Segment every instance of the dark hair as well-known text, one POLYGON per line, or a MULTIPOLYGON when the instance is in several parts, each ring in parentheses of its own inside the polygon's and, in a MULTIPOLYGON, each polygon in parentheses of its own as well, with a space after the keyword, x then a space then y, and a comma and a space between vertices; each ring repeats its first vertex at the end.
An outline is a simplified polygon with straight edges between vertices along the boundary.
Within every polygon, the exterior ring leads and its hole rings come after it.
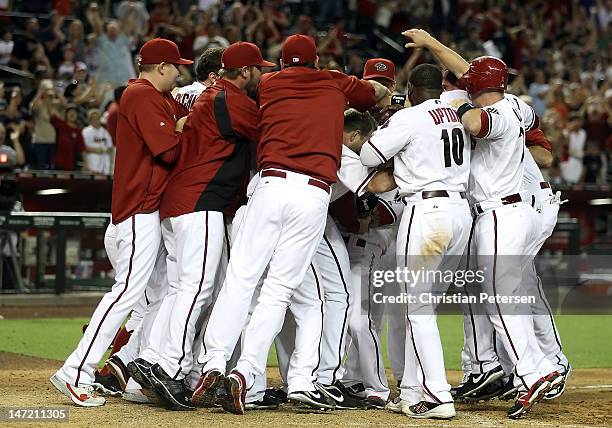
POLYGON ((375 120, 370 113, 366 112, 363 113, 351 108, 344 112, 344 132, 351 132, 357 130, 366 135, 372 132, 377 128, 377 124, 375 120))
POLYGON ((413 69, 409 79, 411 85, 415 88, 420 88, 428 90, 437 90, 442 91, 442 74, 440 70, 437 66, 430 64, 421 64, 413 69))
POLYGON ((126 86, 122 85, 123 86, 119 86, 114 89, 114 100, 118 103, 122 95, 126 88, 126 86))
MULTIPOLYGON (((226 69, 222 69, 221 73, 223 78, 225 78, 231 80, 236 79, 240 74, 243 68, 244 67, 240 67, 238 68, 226 69)), ((247 66, 247 69, 255 68, 257 66, 247 66)))
POLYGON ((197 60, 197 64, 195 68, 196 76, 197 80, 203 81, 208 78, 209 73, 214 73, 218 74, 221 67, 221 58, 225 48, 216 47, 218 48, 209 48, 205 50, 197 60))
POLYGON ((296 63, 284 64, 284 68, 297 67, 304 67, 309 68, 316 69, 315 63, 311 61, 311 62, 300 63, 296 63))
POLYGON ((452 85, 456 87, 458 87, 459 82, 459 78, 453 73, 449 70, 446 70, 444 73, 444 80, 445 80, 452 85))

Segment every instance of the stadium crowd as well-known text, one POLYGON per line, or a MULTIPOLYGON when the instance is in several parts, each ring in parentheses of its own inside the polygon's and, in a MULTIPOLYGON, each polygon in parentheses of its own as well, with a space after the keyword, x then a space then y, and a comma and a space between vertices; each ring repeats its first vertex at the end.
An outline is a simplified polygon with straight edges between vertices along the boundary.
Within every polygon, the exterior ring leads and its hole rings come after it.
MULTIPOLYGON (((0 64, 30 73, 35 82, 35 89, 25 94, 20 85, 7 86, 0 82, 0 138, 17 153, 17 165, 34 169, 84 170, 112 175, 113 141, 118 99, 128 79, 136 77, 137 52, 144 42, 155 37, 169 38, 177 43, 184 58, 196 59, 208 47, 226 47, 240 39, 258 44, 266 58, 279 58, 281 42, 288 36, 297 33, 312 35, 317 41, 320 63, 327 68, 345 69, 350 74, 361 76, 365 60, 375 56, 389 57, 397 64, 397 92, 404 93, 410 70, 417 64, 434 61, 426 51, 403 49, 401 31, 414 27, 427 28, 443 42, 462 53, 468 60, 484 54, 502 58, 512 70, 511 92, 529 102, 542 120, 542 127, 553 143, 555 160, 547 175, 553 183, 612 183, 612 140, 609 133, 612 120, 612 97, 609 30, 612 13, 612 2, 601 0, 577 0, 569 1, 537 0, 520 2, 475 0, 436 0, 429 2, 410 0, 279 0, 248 1, 200 0, 198 4, 188 0, 77 2, 57 0, 21 0, 0 19, 0 64), (12 12, 30 13, 41 17, 17 18, 12 12)), ((193 79, 193 71, 182 67, 179 85, 189 84, 193 79)))

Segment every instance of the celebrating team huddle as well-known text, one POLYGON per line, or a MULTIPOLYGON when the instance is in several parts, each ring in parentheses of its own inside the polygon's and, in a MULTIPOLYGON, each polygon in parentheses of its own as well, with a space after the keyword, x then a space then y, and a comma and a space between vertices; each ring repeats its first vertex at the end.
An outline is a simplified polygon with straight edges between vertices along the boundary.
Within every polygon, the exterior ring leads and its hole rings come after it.
MULTIPOLYGON (((408 94, 409 107, 391 105, 395 75, 393 62, 378 57, 367 61, 362 80, 336 71, 319 70, 316 44, 310 36, 292 35, 283 43, 280 71, 262 73, 262 68, 277 66, 264 60, 258 47, 245 41, 205 52, 195 66, 197 81, 171 95, 180 64, 189 65, 173 42, 155 38, 141 47, 140 77, 130 82, 120 101, 111 221, 104 242, 115 273, 116 285, 102 298, 78 346, 50 382, 80 407, 104 406, 104 395, 120 396, 129 401, 158 404, 177 411, 218 406, 231 413, 277 408, 287 401, 319 410, 350 409, 384 409, 414 418, 452 419, 455 415, 454 401, 476 402, 496 398, 514 400, 507 413, 510 418, 522 417, 541 399, 555 399, 563 393, 571 367, 563 353, 553 317, 541 314, 549 310, 532 260, 555 226, 560 201, 538 169, 551 161, 551 148, 531 107, 506 92, 508 71, 502 60, 482 56, 469 63, 423 30, 408 30, 409 47, 429 49, 441 65, 421 64, 411 71, 408 94), (481 270, 483 294, 490 296, 538 296, 524 313, 495 299, 463 302, 464 315, 463 381, 453 389, 447 381, 434 299, 406 299, 389 313, 377 301, 373 272, 400 269, 457 272, 465 263, 481 270), (269 350, 274 342, 283 388, 267 388, 266 367, 269 350), (389 357, 400 395, 392 399, 381 348, 385 321, 389 357), (113 350, 101 371, 95 369, 112 342, 113 350)), ((415 283, 401 282, 405 296, 446 292, 451 282, 420 279, 415 283)))

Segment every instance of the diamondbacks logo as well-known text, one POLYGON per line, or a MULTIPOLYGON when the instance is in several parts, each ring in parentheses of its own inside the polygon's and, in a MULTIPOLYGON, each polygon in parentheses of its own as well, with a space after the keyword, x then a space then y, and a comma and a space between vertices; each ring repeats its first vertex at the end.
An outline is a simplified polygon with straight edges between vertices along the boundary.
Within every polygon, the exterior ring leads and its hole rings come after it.
POLYGON ((379 62, 375 64, 375 69, 378 71, 386 71, 388 69, 387 65, 381 62, 379 62))

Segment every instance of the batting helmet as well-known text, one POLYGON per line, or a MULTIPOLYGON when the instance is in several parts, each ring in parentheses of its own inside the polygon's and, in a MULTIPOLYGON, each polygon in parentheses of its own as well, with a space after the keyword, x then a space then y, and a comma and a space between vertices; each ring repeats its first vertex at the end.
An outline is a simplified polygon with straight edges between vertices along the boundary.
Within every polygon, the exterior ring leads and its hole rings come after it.
POLYGON ((491 56, 483 56, 475 59, 471 62, 468 71, 460 78, 460 86, 464 87, 471 97, 475 97, 485 90, 506 91, 508 80, 508 66, 501 60, 491 56))

